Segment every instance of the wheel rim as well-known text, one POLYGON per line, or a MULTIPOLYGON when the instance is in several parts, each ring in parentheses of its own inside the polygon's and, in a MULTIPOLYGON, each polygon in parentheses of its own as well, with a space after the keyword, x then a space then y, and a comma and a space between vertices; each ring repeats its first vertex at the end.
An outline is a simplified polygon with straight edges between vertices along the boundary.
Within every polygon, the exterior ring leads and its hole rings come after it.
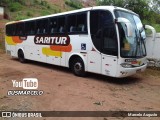
POLYGON ((78 62, 76 63, 75 63, 74 67, 74 71, 77 73, 81 71, 82 71, 82 64, 78 62))

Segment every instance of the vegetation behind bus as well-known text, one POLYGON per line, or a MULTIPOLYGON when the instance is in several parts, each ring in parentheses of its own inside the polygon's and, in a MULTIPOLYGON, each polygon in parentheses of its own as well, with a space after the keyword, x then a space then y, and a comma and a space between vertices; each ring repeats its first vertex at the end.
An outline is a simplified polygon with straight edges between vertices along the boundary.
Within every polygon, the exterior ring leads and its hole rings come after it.
MULTIPOLYGON (((8 14, 9 20, 5 20, 5 22, 13 21, 15 20, 19 20, 36 17, 39 16, 47 15, 61 12, 70 10, 77 9, 84 7, 87 7, 82 4, 82 0, 61 0, 62 2, 60 5, 49 2, 48 1, 50 0, 26 0, 28 1, 22 0, 1 0, 0 3, 0 5, 5 5, 5 10, 8 14)), ((130 0, 106 0, 95 0, 98 3, 93 2, 94 0, 91 0, 90 4, 88 4, 88 6, 101 5, 113 5, 121 7, 126 7, 124 8, 130 9, 139 14, 143 22, 143 24, 147 24, 151 25, 155 28, 157 32, 160 32, 160 14, 157 13, 160 13, 160 1, 156 0, 153 0, 154 3, 151 8, 147 3, 150 1, 148 0, 134 0, 136 1, 130 0)), ((1 40, 0 40, 1 43, 3 41, 1 40)), ((0 34, 4 34, 3 32, 0 34)), ((3 46, 2 43, 1 46, 3 46)))
MULTIPOLYGON (((85 7, 82 1, 83 0, 61 0, 62 3, 58 3, 61 5, 57 5, 56 3, 47 2, 52 0, 26 0, 28 1, 20 0, 1 0, 0 4, 5 5, 7 10, 5 11, 8 11, 9 15, 11 21, 16 20, 20 20, 34 17, 47 15, 61 12, 75 9, 79 9, 85 7)), ((160 32, 160 1, 156 0, 152 0, 153 2, 153 6, 149 5, 150 1, 150 0, 127 0, 95 0, 97 2, 93 2, 94 0, 90 0, 90 4, 88 3, 87 2, 88 6, 101 5, 112 5, 122 7, 128 9, 129 9, 140 15, 141 20, 142 18, 143 24, 148 24, 153 26, 154 28, 155 26, 156 31, 160 32)))
POLYGON ((160 0, 151 0, 153 1, 149 0, 97 0, 97 4, 100 5, 112 5, 121 7, 132 10, 133 11, 138 14, 139 14, 140 17, 144 25, 145 24, 151 25, 157 30, 155 31, 160 32, 160 0))
POLYGON ((61 7, 57 5, 53 4, 51 4, 48 2, 44 0, 26 0, 28 1, 20 0, 2 0, 0 4, 7 6, 5 7, 5 11, 6 11, 10 20, 11 21, 20 20, 30 18, 41 16, 52 14, 59 13, 65 11, 72 10, 73 8, 66 6, 61 6, 61 7))

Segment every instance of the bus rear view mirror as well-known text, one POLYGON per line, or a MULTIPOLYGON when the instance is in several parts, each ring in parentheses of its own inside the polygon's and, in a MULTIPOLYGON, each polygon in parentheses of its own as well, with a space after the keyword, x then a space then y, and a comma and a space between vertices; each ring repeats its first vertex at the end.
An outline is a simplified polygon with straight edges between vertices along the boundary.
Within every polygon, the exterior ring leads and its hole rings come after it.
POLYGON ((125 24, 126 29, 126 33, 127 37, 132 37, 133 36, 132 31, 133 33, 132 29, 133 31, 132 26, 131 22, 128 20, 128 19, 120 17, 117 19, 116 20, 117 23, 121 23, 125 24))
MULTIPOLYGON (((151 36, 153 41, 154 39, 155 41, 156 35, 156 30, 154 29, 155 28, 149 25, 143 25, 144 29, 147 30, 147 29, 151 31, 151 33, 147 35, 149 36, 151 36)), ((147 32, 145 33, 147 34, 147 32)))

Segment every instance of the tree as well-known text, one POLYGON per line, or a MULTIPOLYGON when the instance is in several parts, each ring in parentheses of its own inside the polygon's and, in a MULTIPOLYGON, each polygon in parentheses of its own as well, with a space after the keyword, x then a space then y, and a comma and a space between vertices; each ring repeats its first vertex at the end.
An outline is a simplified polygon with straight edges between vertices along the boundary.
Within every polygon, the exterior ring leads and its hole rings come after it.
POLYGON ((150 0, 97 0, 98 4, 101 5, 111 5, 121 7, 128 9, 129 9, 135 12, 141 16, 143 17, 147 15, 149 11, 150 7, 149 9, 148 1, 150 0))
POLYGON ((127 4, 126 8, 131 10, 140 15, 141 18, 146 19, 148 16, 150 9, 148 2, 148 0, 127 0, 126 4, 127 2, 127 4))
POLYGON ((146 20, 151 22, 154 23, 158 21, 158 19, 156 19, 160 16, 158 15, 152 10, 154 9, 156 11, 160 10, 160 8, 156 6, 160 6, 160 4, 157 3, 160 3, 160 0, 152 0, 152 2, 149 0, 97 0, 98 5, 111 5, 121 7, 132 10, 133 11, 138 14, 140 15, 138 16, 140 16, 142 20, 146 20))
POLYGON ((100 5, 111 5, 115 6, 124 7, 125 5, 125 0, 97 0, 97 4, 100 5))
POLYGON ((151 0, 150 3, 151 7, 153 10, 154 11, 159 14, 160 14, 160 0, 151 0))

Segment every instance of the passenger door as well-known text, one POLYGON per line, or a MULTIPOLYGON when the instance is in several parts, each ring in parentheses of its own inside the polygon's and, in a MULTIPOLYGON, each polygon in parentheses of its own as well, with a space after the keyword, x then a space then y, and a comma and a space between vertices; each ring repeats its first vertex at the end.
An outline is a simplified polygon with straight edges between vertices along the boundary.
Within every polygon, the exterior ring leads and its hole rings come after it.
POLYGON ((118 59, 117 61, 118 57, 117 59, 118 53, 118 46, 117 39, 116 30, 114 24, 115 23, 110 23, 104 26, 106 27, 103 28, 102 37, 102 74, 110 76, 114 76, 116 75, 117 67, 118 59))
POLYGON ((117 63, 118 47, 116 31, 114 21, 112 14, 108 11, 104 10, 92 10, 90 13, 90 28, 91 36, 93 44, 96 49, 90 51, 88 55, 88 63, 89 71, 99 73, 105 75, 111 76, 115 76, 116 75, 117 67, 117 63))
POLYGON ((101 61, 102 63, 101 56, 101 32, 99 28, 99 13, 102 11, 98 10, 94 10, 90 11, 90 29, 91 39, 93 44, 88 52, 88 71, 90 72, 97 73, 101 74, 101 61))

